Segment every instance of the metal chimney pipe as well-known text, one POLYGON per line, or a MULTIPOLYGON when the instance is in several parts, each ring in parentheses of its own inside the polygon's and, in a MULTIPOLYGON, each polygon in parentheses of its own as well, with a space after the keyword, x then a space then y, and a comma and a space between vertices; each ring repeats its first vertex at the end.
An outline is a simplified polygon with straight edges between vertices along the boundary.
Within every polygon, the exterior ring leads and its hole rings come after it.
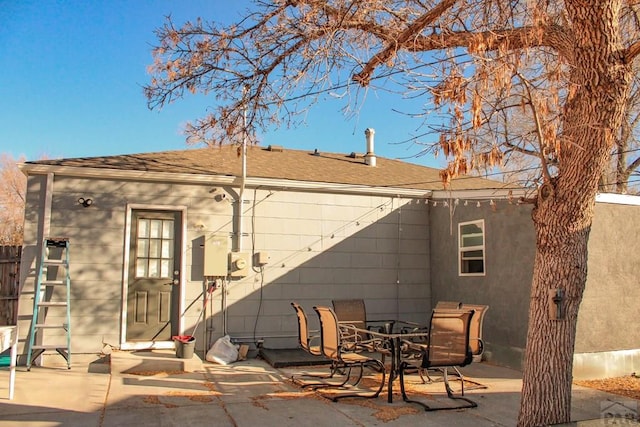
POLYGON ((367 147, 367 151, 364 157, 366 164, 372 167, 376 167, 376 156, 374 150, 374 138, 375 130, 372 128, 366 128, 365 132, 367 147))

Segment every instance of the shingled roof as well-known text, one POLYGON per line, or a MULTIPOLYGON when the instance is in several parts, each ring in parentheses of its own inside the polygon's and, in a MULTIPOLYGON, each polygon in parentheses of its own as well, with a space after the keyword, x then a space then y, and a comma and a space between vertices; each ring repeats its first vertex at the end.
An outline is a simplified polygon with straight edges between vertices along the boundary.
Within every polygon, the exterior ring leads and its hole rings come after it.
MULTIPOLYGON (((301 151, 271 147, 250 146, 247 150, 247 177, 297 181, 330 183, 377 187, 397 188, 421 190, 442 190, 443 186, 437 169, 381 157, 377 157, 376 166, 368 166, 360 155, 301 151)), ((27 165, 43 165, 79 168, 92 168, 125 171, 141 171, 184 174, 231 176, 240 177, 242 172, 242 166, 239 148, 235 146, 223 146, 219 147, 98 157, 76 158, 27 162, 27 165)), ((503 189, 509 186, 501 182, 474 177, 462 177, 452 181, 451 190, 494 189, 503 189)))

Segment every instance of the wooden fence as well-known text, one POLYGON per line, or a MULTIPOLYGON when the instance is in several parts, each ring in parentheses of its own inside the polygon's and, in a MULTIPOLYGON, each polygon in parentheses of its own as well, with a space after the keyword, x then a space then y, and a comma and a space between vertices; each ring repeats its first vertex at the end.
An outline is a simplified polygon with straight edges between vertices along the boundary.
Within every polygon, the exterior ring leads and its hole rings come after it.
POLYGON ((13 325, 17 325, 17 310, 19 286, 20 272, 21 246, 0 246, 0 326, 13 325))

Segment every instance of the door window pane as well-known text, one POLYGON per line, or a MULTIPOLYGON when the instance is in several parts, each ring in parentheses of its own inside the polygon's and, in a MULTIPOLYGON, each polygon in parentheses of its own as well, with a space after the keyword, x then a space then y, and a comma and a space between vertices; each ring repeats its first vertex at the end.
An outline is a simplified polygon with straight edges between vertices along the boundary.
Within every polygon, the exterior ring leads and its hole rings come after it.
POLYGON ((155 278, 156 278, 160 277, 159 272, 160 274, 159 265, 159 260, 155 259, 150 259, 149 262, 149 270, 148 277, 155 278))
POLYGON ((157 239, 150 239, 149 244, 149 257, 152 258, 159 258, 160 256, 160 247, 161 243, 162 242, 157 239))
POLYGON ((169 277, 169 268, 170 268, 168 260, 161 260, 161 268, 160 273, 161 277, 169 277))
POLYGON ((148 258, 149 254, 149 240, 145 239, 138 239, 137 246, 137 251, 138 257, 148 258))
POLYGON ((162 224, 162 220, 151 220, 150 223, 150 231, 149 236, 152 238, 157 238, 161 237, 162 224))
POLYGON ((136 264, 136 277, 147 277, 147 271, 148 273, 147 264, 147 259, 143 258, 141 259, 137 259, 136 264))
POLYGON ((170 278, 173 270, 174 226, 174 220, 150 219, 139 218, 137 224, 138 228, 136 246, 136 278, 170 278))
POLYGON ((165 220, 164 222, 163 220, 162 237, 164 239, 173 239, 173 230, 174 232, 173 225, 173 221, 171 220, 165 220))
POLYGON ((172 241, 167 240, 163 240, 161 243, 162 247, 160 255, 163 259, 172 258, 172 247, 173 249, 172 241))
POLYGON ((144 219, 140 219, 138 222, 138 237, 148 237, 149 235, 149 220, 144 219))

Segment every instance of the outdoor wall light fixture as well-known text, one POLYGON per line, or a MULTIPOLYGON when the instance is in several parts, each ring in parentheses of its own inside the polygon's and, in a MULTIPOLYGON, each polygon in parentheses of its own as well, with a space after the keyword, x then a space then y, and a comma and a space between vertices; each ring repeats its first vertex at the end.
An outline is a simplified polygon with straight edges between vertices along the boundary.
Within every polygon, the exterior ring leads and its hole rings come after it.
POLYGON ((558 288, 556 289, 549 289, 549 315, 552 320, 562 320, 565 316, 565 309, 563 305, 565 298, 565 294, 564 289, 558 288))
POLYGON ((88 207, 92 205, 93 204, 93 200, 90 198, 84 198, 80 197, 77 201, 78 203, 84 207, 88 207))

